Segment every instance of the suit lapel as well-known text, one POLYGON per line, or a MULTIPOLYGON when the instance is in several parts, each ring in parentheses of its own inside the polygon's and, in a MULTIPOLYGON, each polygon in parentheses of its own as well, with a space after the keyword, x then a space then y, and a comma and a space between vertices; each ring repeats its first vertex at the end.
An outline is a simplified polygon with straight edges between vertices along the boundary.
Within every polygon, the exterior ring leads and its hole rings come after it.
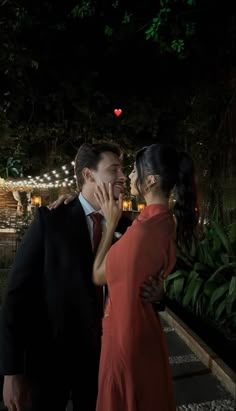
MULTIPOLYGON (((71 204, 69 221, 68 228, 68 236, 70 240, 71 247, 73 247, 75 251, 75 255, 79 255, 82 260, 87 263, 90 270, 93 263, 94 258, 89 231, 87 223, 87 219, 82 206, 78 198, 71 204)), ((132 221, 122 215, 117 227, 116 230, 122 234, 126 231, 127 227, 132 224, 132 221)))
POLYGON ((132 220, 128 218, 123 215, 122 215, 120 220, 119 221, 119 222, 115 231, 120 232, 118 233, 124 234, 128 227, 132 225, 132 220))
POLYGON ((71 210, 71 221, 70 226, 73 227, 73 231, 74 235, 73 236, 75 245, 79 246, 80 250, 80 255, 85 255, 87 260, 88 259, 93 262, 93 254, 91 242, 85 213, 84 212, 83 208, 79 200, 80 199, 76 199, 71 210))

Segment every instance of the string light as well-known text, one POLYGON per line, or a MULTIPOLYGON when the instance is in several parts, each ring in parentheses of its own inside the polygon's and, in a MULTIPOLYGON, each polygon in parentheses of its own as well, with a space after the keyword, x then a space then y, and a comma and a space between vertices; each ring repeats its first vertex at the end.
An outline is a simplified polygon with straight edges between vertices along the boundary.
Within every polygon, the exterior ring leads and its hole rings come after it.
POLYGON ((28 176, 27 178, 15 180, 10 178, 6 180, 1 178, 0 179, 0 189, 7 191, 31 191, 36 188, 40 189, 44 189, 56 187, 65 187, 69 186, 70 187, 75 184, 75 179, 73 167, 74 163, 73 160, 70 164, 66 164, 61 167, 57 170, 53 170, 44 174, 40 176, 34 176, 36 177, 28 176), (64 172, 64 178, 60 173, 61 168, 64 172))

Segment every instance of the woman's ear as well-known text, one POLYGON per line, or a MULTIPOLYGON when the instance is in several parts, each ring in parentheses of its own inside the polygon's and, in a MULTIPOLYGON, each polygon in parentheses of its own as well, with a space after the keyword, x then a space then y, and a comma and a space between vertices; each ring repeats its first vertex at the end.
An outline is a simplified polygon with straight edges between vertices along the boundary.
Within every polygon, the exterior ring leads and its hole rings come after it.
POLYGON ((149 177, 148 175, 149 183, 152 187, 156 182, 157 180, 155 175, 150 175, 149 177))
POLYGON ((160 185, 160 180, 159 175, 148 175, 146 178, 146 191, 150 191, 150 189, 154 186, 155 186, 159 187, 160 185))
POLYGON ((153 176, 155 177, 155 184, 157 188, 160 188, 160 176, 158 175, 153 176))

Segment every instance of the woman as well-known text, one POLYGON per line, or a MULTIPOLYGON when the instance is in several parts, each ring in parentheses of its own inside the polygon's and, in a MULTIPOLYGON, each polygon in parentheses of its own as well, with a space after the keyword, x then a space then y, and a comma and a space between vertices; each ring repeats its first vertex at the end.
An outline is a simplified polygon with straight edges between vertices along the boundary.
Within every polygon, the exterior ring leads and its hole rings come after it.
POLYGON ((197 221, 193 163, 187 153, 177 153, 175 149, 169 146, 156 144, 143 148, 137 153, 134 168, 129 177, 131 182, 131 194, 144 196, 147 206, 120 240, 111 246, 114 231, 122 211, 122 199, 120 198, 118 204, 114 201, 111 187, 107 190, 104 185, 98 187, 95 195, 106 218, 106 227, 94 262, 93 275, 94 283, 98 285, 108 284, 109 297, 104 316, 103 323, 102 349, 99 376, 99 388, 96 411, 172 411, 176 409, 167 349, 160 321, 150 305, 141 302, 139 295, 140 284, 148 278, 163 270, 165 279, 175 265, 176 254, 175 249, 175 237, 180 244, 188 246, 191 242, 191 238, 197 221), (168 206, 170 194, 175 187, 176 199, 174 209, 175 221, 168 206))

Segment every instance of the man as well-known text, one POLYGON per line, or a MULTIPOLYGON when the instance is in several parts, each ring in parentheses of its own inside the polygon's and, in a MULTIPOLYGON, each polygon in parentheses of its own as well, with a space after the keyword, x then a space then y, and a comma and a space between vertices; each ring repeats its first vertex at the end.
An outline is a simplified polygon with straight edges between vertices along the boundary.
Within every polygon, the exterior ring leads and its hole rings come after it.
MULTIPOLYGON (((1 315, 0 343, 0 373, 5 376, 3 392, 4 403, 10 411, 25 411, 26 403, 30 411, 65 411, 68 399, 72 399, 74 411, 95 411, 97 391, 97 383, 100 348, 102 300, 101 290, 92 284, 92 269, 95 250, 95 227, 97 223, 93 218, 98 214, 99 207, 94 196, 94 187, 98 182, 111 183, 115 199, 123 191, 126 178, 123 174, 119 148, 106 142, 100 144, 85 144, 80 147, 75 159, 75 170, 78 186, 83 186, 79 198, 52 211, 45 207, 39 208, 32 223, 27 231, 17 254, 11 273, 7 292, 1 315)), ((117 229, 122 234, 131 222, 122 216, 117 229)))

